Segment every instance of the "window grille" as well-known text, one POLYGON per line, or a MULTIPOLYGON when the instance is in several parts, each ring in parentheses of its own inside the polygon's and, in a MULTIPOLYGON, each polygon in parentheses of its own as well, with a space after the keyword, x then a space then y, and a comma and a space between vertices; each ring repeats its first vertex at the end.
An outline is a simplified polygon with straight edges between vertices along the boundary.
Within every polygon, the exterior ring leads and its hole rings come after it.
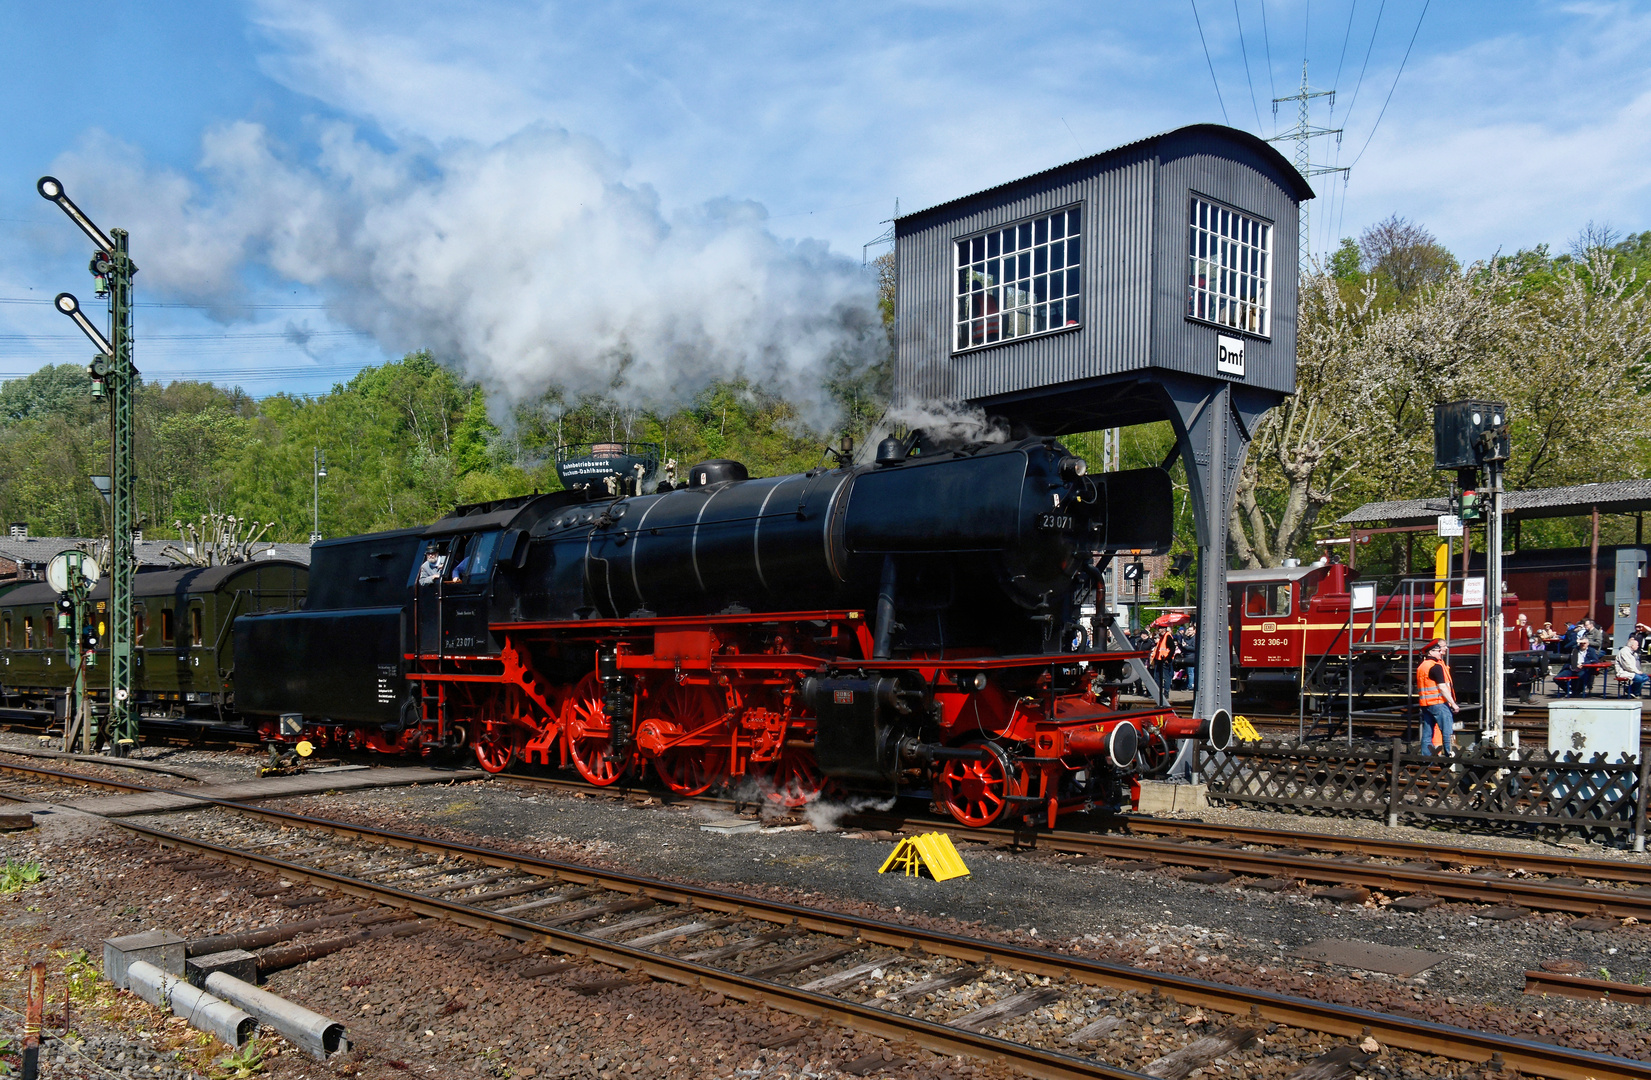
POLYGON ((1080 325, 1082 316, 1081 291, 1081 208, 1075 207, 1043 215, 956 242, 955 308, 956 312, 956 350, 960 351, 1080 325))
POLYGON ((1190 204, 1188 305, 1187 316, 1261 336, 1270 336, 1270 289, 1272 224, 1194 195, 1190 204))

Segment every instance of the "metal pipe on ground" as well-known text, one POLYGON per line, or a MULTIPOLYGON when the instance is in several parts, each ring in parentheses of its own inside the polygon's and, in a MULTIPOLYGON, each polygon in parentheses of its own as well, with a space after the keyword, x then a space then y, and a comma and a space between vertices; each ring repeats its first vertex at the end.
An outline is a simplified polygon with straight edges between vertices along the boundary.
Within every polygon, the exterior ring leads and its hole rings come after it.
POLYGON ((286 941, 305 933, 332 926, 353 922, 358 926, 368 926, 387 921, 411 918, 411 913, 381 910, 348 912, 278 925, 260 930, 195 939, 186 943, 186 956, 194 957, 235 949, 253 950, 286 941))
POLYGON ((133 961, 127 969, 128 988, 146 1001, 159 1007, 167 1008, 199 1030, 207 1032, 231 1047, 240 1048, 254 1035, 258 1027, 258 1020, 250 1014, 212 994, 201 990, 145 961, 133 961))
POLYGON ((330 1056, 348 1049, 346 1030, 342 1024, 222 972, 212 972, 206 979, 208 988, 253 1015, 314 1058, 323 1061, 330 1056))
POLYGON ((260 974, 294 966, 384 936, 408 936, 422 932, 431 926, 427 921, 412 924, 382 926, 309 944, 268 950, 258 954, 258 969, 260 974))

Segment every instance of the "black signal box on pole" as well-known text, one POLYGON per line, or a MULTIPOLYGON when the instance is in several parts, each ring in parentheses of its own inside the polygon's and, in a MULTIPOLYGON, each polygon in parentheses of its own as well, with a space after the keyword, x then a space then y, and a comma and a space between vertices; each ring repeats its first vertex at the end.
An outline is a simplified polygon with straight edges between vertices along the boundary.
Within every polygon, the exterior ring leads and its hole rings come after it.
POLYGON ((1435 468, 1439 470, 1452 469, 1476 469, 1494 461, 1504 461, 1509 457, 1510 444, 1507 423, 1507 407, 1505 403, 1478 401, 1458 401, 1435 404, 1434 409, 1435 443, 1435 468))

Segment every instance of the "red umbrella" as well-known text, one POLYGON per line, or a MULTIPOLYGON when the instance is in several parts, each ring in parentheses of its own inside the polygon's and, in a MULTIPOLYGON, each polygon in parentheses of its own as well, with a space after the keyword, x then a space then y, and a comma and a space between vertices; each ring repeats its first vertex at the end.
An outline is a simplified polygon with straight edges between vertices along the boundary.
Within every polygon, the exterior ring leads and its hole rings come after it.
POLYGON ((1192 621, 1191 615, 1185 612, 1177 611, 1171 611, 1161 615, 1150 624, 1152 628, 1159 628, 1187 623, 1192 621))

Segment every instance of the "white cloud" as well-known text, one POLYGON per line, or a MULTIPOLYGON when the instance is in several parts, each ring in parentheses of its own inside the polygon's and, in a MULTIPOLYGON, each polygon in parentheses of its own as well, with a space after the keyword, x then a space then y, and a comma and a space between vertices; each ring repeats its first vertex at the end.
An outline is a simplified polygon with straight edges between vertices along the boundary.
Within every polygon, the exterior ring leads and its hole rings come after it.
POLYGON ((620 399, 644 406, 680 404, 713 380, 742 375, 798 404, 817 428, 832 419, 820 385, 830 363, 864 365, 884 346, 873 281, 859 266, 816 243, 780 241, 766 228, 763 209, 749 202, 717 201, 667 216, 651 188, 627 182, 624 165, 593 140, 537 125, 492 146, 455 142, 378 150, 341 125, 325 129, 314 161, 296 161, 255 124, 241 122, 212 130, 204 139, 201 171, 213 182, 205 192, 165 170, 153 170, 105 138, 59 161, 61 174, 148 238, 144 263, 149 288, 228 309, 242 296, 246 263, 326 294, 334 318, 370 333, 391 353, 426 347, 460 364, 501 405, 531 400, 553 385, 575 394, 607 392, 618 377, 620 399))

